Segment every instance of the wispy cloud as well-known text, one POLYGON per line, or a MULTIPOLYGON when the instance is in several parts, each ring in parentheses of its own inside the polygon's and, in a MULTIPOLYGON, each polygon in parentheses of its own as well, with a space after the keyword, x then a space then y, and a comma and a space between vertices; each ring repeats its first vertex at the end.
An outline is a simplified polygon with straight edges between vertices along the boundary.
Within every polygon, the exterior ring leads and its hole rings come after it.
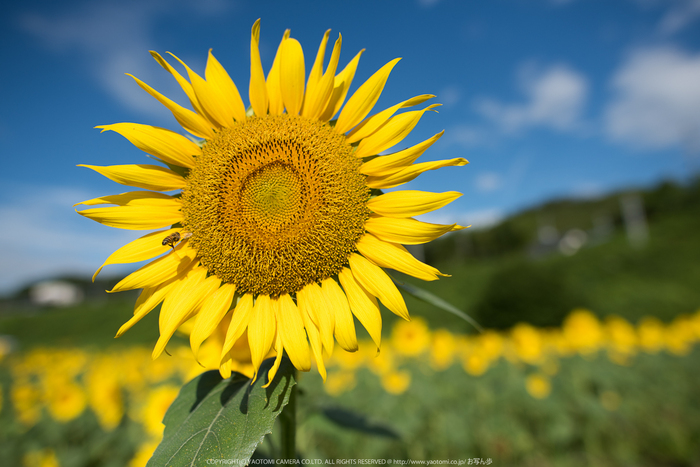
POLYGON ((611 139, 642 149, 647 148, 655 149, 676 146, 681 146, 692 152, 700 152, 700 54, 693 55, 676 48, 666 47, 639 49, 632 53, 615 74, 611 84, 614 95, 613 99, 605 111, 605 129, 611 139))
POLYGON ((497 173, 493 172, 483 172, 478 174, 476 178, 475 187, 477 191, 486 193, 495 191, 499 189, 503 186, 504 182, 503 177, 497 173))
MULTIPOLYGON (((219 14, 229 7, 223 0, 208 0, 200 2, 153 0, 128 0, 120 3, 108 1, 86 2, 56 16, 36 12, 26 13, 19 18, 20 27, 27 33, 36 37, 45 47, 58 53, 79 52, 86 60, 89 70, 106 91, 118 101, 134 110, 151 114, 160 113, 163 107, 153 99, 144 99, 144 93, 130 78, 123 76, 126 71, 148 82, 159 84, 165 78, 146 51, 155 47, 151 32, 158 20, 165 15, 184 9, 203 16, 219 14)), ((176 87, 168 80, 168 86, 176 87)))
POLYGON ((0 244, 0 256, 4 265, 0 270, 0 293, 6 293, 30 281, 67 273, 91 275, 106 257, 119 247, 144 233, 107 228, 76 214, 72 205, 77 202, 95 197, 94 193, 63 186, 39 187, 20 185, 11 187, 11 191, 3 193, 0 210, 5 232, 3 240, 0 244))
POLYGON ((455 223, 466 226, 471 226, 471 228, 476 230, 481 229, 488 228, 500 222, 505 217, 505 213, 501 210, 497 208, 488 208, 474 211, 441 211, 427 214, 417 217, 422 221, 441 224, 451 224, 455 223))
POLYGON ((700 18, 700 0, 678 0, 663 17, 659 24, 659 32, 668 35, 676 33, 684 29, 700 18))
POLYGON ((525 96, 524 103, 505 104, 491 98, 481 98, 476 101, 476 111, 494 123, 503 131, 510 133, 533 127, 546 127, 557 130, 564 131, 575 129, 580 126, 582 114, 588 95, 588 83, 584 76, 565 65, 559 64, 543 69, 529 65, 521 68, 519 83, 525 96))

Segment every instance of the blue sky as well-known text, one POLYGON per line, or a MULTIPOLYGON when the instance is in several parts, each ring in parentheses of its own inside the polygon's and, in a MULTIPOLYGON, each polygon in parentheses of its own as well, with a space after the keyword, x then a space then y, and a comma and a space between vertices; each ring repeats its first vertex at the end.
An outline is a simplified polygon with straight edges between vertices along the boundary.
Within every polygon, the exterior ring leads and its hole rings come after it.
MULTIPOLYGON (((360 62, 353 89, 391 58, 404 57, 394 70, 376 109, 381 109, 418 94, 433 93, 442 105, 438 114, 427 113, 403 146, 446 130, 446 135, 423 156, 425 160, 466 157, 470 165, 426 173, 405 188, 435 191, 458 190, 465 195, 426 220, 467 223, 481 228, 508 214, 554 197, 590 197, 624 187, 649 185, 665 178, 685 179, 698 169, 700 148, 700 0, 445 0, 299 1, 151 0, 54 2, 29 0, 6 5, 0 18, 3 98, 0 108, 0 136, 3 169, 0 173, 0 210, 5 238, 0 243, 0 294, 31 280, 59 273, 92 273, 113 250, 144 233, 104 227, 76 214, 71 204, 94 197, 128 190, 76 164, 104 165, 148 162, 144 155, 116 133, 100 134, 93 126, 126 121, 179 129, 171 114, 123 74, 134 74, 177 102, 187 102, 171 76, 152 60, 147 50, 171 51, 202 73, 209 47, 227 69, 245 97, 249 75, 249 40, 252 23, 262 17, 260 55, 267 71, 285 28, 303 45, 309 68, 325 30, 331 28, 331 38, 343 35, 342 67, 362 48, 367 49, 360 62)), ((113 265, 106 273, 131 270, 113 265)))

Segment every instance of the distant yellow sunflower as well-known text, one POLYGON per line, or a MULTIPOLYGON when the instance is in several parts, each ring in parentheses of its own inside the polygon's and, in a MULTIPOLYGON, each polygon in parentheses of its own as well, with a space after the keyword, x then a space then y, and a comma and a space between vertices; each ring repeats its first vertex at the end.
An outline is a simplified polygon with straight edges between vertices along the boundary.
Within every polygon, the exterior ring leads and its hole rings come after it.
POLYGON ((224 377, 230 376, 234 343, 246 333, 255 370, 272 349, 278 356, 268 378, 273 379, 284 350, 298 370, 309 371, 312 354, 325 380, 324 355, 331 355, 335 339, 347 352, 358 350, 353 315, 361 322, 379 348, 381 336, 381 319, 376 298, 397 315, 409 319, 403 298, 383 268, 390 268, 424 280, 436 280, 441 272, 415 259, 401 244, 423 244, 462 226, 423 223, 411 217, 438 209, 460 196, 457 192, 436 193, 400 191, 383 194, 378 189, 396 187, 429 170, 467 164, 463 158, 413 164, 416 159, 443 134, 389 155, 377 155, 403 141, 429 107, 397 114, 400 109, 420 104, 435 96, 422 94, 367 117, 381 94, 389 74, 399 59, 388 62, 361 85, 343 106, 362 52, 358 53, 343 70, 337 73, 342 37, 337 39, 328 65, 323 72, 324 55, 330 31, 326 31, 307 80, 302 46, 286 30, 266 79, 258 49, 260 25, 256 21, 251 34, 250 106, 247 111, 236 86, 210 50, 204 79, 173 55, 186 68, 189 82, 158 53, 150 52, 159 64, 174 76, 188 97, 194 110, 183 108, 135 77, 137 84, 168 108, 193 139, 159 127, 121 122, 97 127, 117 132, 165 165, 122 165, 102 167, 85 165, 114 181, 146 190, 92 199, 78 204, 89 205, 112 204, 117 206, 86 209, 78 213, 108 226, 136 230, 168 228, 147 234, 112 253, 96 273, 107 264, 136 262, 160 256, 120 281, 110 292, 142 288, 133 317, 120 328, 118 337, 162 302, 159 320, 160 334, 152 356, 160 356, 172 334, 187 320, 195 318, 190 338, 194 354, 219 325, 228 325, 221 351, 220 370, 224 377), (176 195, 161 193, 182 190, 176 195))

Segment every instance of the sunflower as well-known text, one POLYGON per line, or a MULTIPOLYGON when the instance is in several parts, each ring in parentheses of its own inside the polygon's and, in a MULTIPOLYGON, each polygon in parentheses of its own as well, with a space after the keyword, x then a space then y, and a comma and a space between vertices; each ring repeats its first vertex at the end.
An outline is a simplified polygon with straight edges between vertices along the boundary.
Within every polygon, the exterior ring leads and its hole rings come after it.
POLYGON ((142 289, 135 305, 134 316, 118 330, 118 337, 162 302, 159 320, 160 335, 152 355, 158 358, 176 329, 192 318, 191 346, 195 356, 203 342, 224 326, 219 370, 224 377, 230 377, 234 344, 246 335, 255 370, 273 349, 278 357, 267 377, 273 379, 284 351, 298 370, 309 371, 312 357, 325 381, 324 358, 332 353, 335 341, 350 353, 358 349, 353 314, 366 329, 379 349, 382 325, 377 299, 396 315, 410 319, 403 298, 383 268, 389 268, 423 280, 434 280, 444 274, 414 258, 403 245, 423 244, 462 226, 430 224, 412 218, 442 207, 460 196, 460 192, 432 193, 408 190, 382 193, 381 189, 396 187, 428 170, 467 164, 465 158, 414 163, 443 133, 391 154, 379 155, 404 140, 432 104, 419 110, 397 111, 426 102, 433 95, 419 95, 369 116, 399 58, 388 62, 362 84, 345 102, 363 49, 338 73, 342 35, 336 41, 325 72, 323 66, 330 30, 325 33, 307 80, 302 46, 286 30, 266 78, 259 53, 260 20, 252 26, 249 96, 250 105, 247 109, 234 82, 210 50, 203 78, 174 55, 186 71, 189 81, 156 52, 150 54, 175 78, 188 97, 193 110, 180 106, 132 75, 137 84, 171 111, 188 136, 158 127, 132 123, 118 123, 96 127, 118 133, 162 164, 103 166, 83 165, 118 183, 144 189, 85 201, 81 205, 116 205, 79 210, 79 214, 111 227, 136 230, 166 229, 151 232, 112 253, 94 275, 106 265, 156 259, 124 278, 109 292, 142 289))

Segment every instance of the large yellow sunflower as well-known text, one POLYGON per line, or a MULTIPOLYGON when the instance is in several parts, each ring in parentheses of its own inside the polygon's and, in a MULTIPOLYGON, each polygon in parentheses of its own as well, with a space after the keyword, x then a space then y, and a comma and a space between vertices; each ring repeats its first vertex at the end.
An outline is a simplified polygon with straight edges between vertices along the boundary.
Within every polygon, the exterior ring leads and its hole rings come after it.
POLYGON ((403 298, 383 268, 396 270, 423 280, 436 280, 442 273, 414 258, 401 244, 423 244, 462 226, 423 223, 411 217, 443 207, 461 195, 457 192, 433 193, 406 190, 381 194, 379 189, 397 187, 427 170, 467 164, 463 158, 414 164, 417 158, 441 136, 442 132, 416 145, 390 154, 378 155, 405 139, 424 113, 437 105, 396 114, 398 110, 420 104, 435 96, 419 95, 368 117, 398 59, 388 62, 361 85, 343 106, 362 52, 358 53, 343 70, 337 73, 342 37, 336 41, 327 68, 323 70, 324 56, 330 31, 325 32, 307 81, 303 50, 286 30, 266 79, 258 49, 259 21, 252 28, 249 96, 250 106, 247 110, 235 84, 210 51, 203 79, 173 55, 186 69, 189 82, 157 52, 150 52, 159 64, 174 76, 190 100, 193 110, 182 107, 135 77, 136 83, 169 109, 191 138, 166 129, 134 123, 119 123, 97 127, 117 132, 164 165, 86 166, 119 183, 145 189, 83 201, 83 205, 113 204, 117 206, 86 209, 78 213, 108 226, 136 230, 158 229, 122 247, 110 255, 95 275, 107 264, 136 262, 159 257, 121 280, 110 292, 142 288, 133 317, 119 329, 118 337, 162 302, 159 319, 160 335, 152 355, 158 357, 175 331, 186 321, 194 319, 190 340, 195 355, 204 341, 224 326, 219 370, 225 378, 231 374, 233 344, 247 333, 253 367, 257 370, 268 352, 275 350, 278 358, 267 377, 274 378, 284 350, 298 370, 309 371, 312 354, 325 380, 324 356, 332 354, 335 339, 346 352, 358 350, 353 314, 366 329, 378 348, 381 340, 381 320, 377 298, 394 313, 408 320, 408 313, 403 298), (162 193, 181 189, 176 195, 162 193))

